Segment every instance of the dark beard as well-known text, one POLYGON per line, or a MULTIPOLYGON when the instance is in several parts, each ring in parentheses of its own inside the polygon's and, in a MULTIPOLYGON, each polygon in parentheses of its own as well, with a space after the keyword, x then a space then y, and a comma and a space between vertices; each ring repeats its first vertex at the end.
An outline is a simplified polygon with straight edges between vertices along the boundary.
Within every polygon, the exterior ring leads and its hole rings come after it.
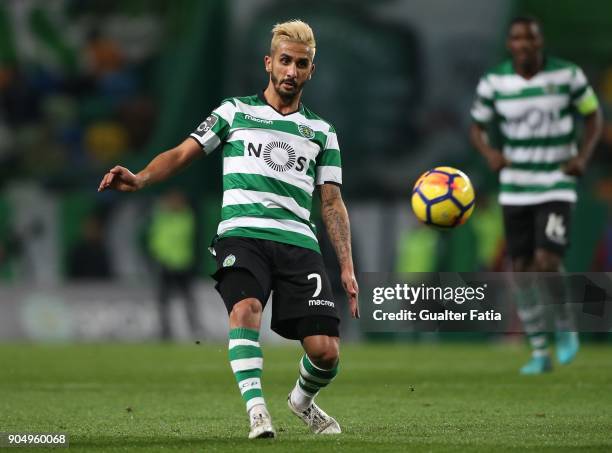
POLYGON ((274 88, 276 92, 283 101, 284 103, 289 104, 294 100, 296 96, 299 96, 305 84, 305 82, 299 86, 296 82, 295 90, 292 92, 288 92, 284 91, 280 88, 280 84, 278 78, 271 74, 271 78, 274 88))

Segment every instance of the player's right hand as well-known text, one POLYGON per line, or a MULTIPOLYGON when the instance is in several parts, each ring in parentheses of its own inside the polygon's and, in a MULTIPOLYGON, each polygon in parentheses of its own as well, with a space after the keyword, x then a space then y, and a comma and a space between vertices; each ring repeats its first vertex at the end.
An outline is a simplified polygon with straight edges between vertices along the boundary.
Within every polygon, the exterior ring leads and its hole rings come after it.
POLYGON ((359 289, 358 284, 353 271, 346 270, 341 272, 341 279, 343 287, 347 295, 349 307, 351 314, 352 318, 358 319, 360 316, 359 312, 358 297, 359 289))
POLYGON ((486 159, 487 157, 487 162, 490 168, 495 172, 499 172, 503 168, 510 165, 509 160, 504 156, 502 152, 495 150, 493 150, 487 154, 486 159))
POLYGON ((135 175, 125 167, 115 166, 107 173, 103 177, 98 188, 98 193, 107 189, 112 189, 124 192, 132 192, 141 188, 142 184, 137 176, 135 175))

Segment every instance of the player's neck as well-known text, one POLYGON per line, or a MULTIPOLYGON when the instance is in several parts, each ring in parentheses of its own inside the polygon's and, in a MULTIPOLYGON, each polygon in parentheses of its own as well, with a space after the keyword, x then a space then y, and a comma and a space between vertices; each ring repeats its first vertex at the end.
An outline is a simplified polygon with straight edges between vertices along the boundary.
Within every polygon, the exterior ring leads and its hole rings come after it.
POLYGON ((526 79, 530 79, 542 70, 544 66, 544 59, 541 54, 538 58, 533 61, 527 62, 521 64, 513 63, 514 68, 517 74, 526 79))
POLYGON ((299 110, 301 96, 301 92, 297 94, 293 97, 289 99, 286 99, 280 96, 271 84, 264 90, 263 94, 266 102, 273 108, 278 112, 284 115, 290 114, 295 112, 299 110))

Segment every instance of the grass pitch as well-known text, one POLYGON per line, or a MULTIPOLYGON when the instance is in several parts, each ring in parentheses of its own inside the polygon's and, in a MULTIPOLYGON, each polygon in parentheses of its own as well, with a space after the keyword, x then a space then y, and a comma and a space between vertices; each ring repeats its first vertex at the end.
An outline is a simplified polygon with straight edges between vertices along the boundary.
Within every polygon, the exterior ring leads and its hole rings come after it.
POLYGON ((522 377, 516 372, 527 356, 526 347, 479 344, 450 344, 428 345, 403 344, 343 345, 340 375, 318 398, 320 405, 338 419, 345 433, 336 437, 315 437, 286 409, 286 396, 296 379, 300 347, 264 347, 264 391, 279 437, 274 440, 247 441, 248 425, 242 402, 227 361, 226 345, 111 345, 0 345, 0 432, 67 432, 70 436, 70 450, 105 451, 241 451, 298 452, 459 451, 612 451, 612 347, 584 346, 574 364, 542 376, 522 377))

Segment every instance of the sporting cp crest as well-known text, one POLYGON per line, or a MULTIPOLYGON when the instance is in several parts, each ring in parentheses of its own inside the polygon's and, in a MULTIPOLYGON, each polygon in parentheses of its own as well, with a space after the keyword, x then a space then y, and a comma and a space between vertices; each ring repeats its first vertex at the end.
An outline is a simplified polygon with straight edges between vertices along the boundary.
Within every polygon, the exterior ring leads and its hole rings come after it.
POLYGON ((230 267, 236 262, 236 258, 233 254, 229 254, 224 260, 222 264, 223 266, 224 267, 230 267))
POLYGON ((306 125, 300 124, 299 126, 298 124, 298 129, 301 135, 306 138, 308 139, 312 139, 315 137, 315 133, 313 129, 306 125))
POLYGON ((548 83, 544 88, 545 93, 548 94, 555 94, 559 91, 557 86, 553 83, 548 83))

